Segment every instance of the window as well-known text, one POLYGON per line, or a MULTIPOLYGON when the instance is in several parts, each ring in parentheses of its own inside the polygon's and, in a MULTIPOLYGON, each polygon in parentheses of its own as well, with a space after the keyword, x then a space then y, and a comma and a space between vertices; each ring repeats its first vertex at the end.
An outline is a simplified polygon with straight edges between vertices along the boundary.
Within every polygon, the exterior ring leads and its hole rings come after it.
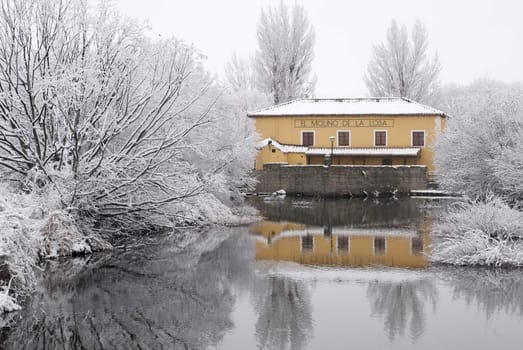
POLYGON ((349 251, 349 237, 347 236, 338 236, 337 239, 337 248, 338 252, 348 253, 349 251))
POLYGON ((386 241, 384 237, 374 237, 374 255, 385 255, 386 249, 386 241))
POLYGON ((350 146, 350 131, 338 131, 338 146, 350 146))
POLYGON ((424 147, 425 145, 425 132, 423 131, 412 131, 412 146, 417 147, 424 147))
POLYGON ((391 158, 384 158, 382 161, 382 165, 393 165, 393 162, 391 158))
POLYGON ((419 255, 423 253, 424 249, 424 243, 423 238, 420 234, 419 236, 412 238, 411 239, 411 249, 412 255, 419 255))
POLYGON ((377 146, 386 146, 386 141, 387 135, 386 131, 374 131, 374 145, 377 146))
POLYGON ((311 235, 301 236, 301 245, 302 251, 312 251, 314 246, 314 236, 311 235))
POLYGON ((302 134, 302 145, 305 146, 313 146, 314 144, 314 132, 312 131, 303 131, 302 134))

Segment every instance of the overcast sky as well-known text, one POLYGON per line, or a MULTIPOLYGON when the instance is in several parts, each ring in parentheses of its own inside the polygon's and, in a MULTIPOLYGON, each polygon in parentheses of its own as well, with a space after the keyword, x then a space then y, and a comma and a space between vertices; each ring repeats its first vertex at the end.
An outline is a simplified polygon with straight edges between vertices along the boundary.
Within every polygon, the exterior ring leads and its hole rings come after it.
MULTIPOLYGON (((477 78, 484 77, 506 81, 523 81, 523 1, 519 0, 359 0, 297 0, 304 5, 315 30, 316 35, 315 56, 313 70, 317 77, 316 96, 321 97, 345 97, 366 95, 366 88, 362 79, 371 56, 373 45, 385 40, 386 31, 392 19, 410 27, 417 18, 426 25, 432 52, 437 51, 442 65, 441 79, 443 83, 465 84, 477 78)), ((280 0, 117 0, 118 7, 125 15, 148 20, 152 30, 151 35, 174 36, 195 44, 207 57, 207 65, 210 70, 221 76, 225 64, 234 52, 242 56, 252 55, 256 49, 256 28, 261 8, 277 5, 280 0)), ((284 1, 291 4, 295 1, 284 1)))

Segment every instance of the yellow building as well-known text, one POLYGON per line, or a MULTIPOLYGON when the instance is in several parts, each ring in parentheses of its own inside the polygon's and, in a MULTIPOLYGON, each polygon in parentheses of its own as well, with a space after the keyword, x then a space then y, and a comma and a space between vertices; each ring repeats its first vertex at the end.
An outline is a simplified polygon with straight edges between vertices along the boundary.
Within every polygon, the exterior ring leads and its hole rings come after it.
POLYGON ((255 119, 256 129, 260 136, 259 151, 256 161, 256 169, 261 170, 266 163, 285 163, 292 165, 323 164, 326 157, 332 158, 332 165, 426 165, 430 174, 434 170, 431 146, 437 134, 444 126, 446 115, 440 111, 405 98, 350 98, 348 99, 302 99, 274 106, 247 115, 255 119))

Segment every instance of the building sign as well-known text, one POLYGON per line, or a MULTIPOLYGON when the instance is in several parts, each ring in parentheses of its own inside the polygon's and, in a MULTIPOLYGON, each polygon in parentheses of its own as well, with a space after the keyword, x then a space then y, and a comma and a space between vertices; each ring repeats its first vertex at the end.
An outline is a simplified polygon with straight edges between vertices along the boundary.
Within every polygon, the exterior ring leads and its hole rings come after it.
POLYGON ((296 119, 294 122, 294 128, 337 128, 360 127, 394 127, 394 119, 325 119, 296 119))

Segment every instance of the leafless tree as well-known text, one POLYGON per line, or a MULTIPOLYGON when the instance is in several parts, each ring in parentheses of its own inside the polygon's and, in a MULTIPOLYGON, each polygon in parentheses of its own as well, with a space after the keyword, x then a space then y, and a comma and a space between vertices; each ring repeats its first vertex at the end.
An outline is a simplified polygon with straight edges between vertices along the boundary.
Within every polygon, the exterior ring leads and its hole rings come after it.
MULTIPOLYGON (((247 112, 267 107, 271 105, 271 96, 260 89, 257 78, 255 66, 255 62, 253 58, 242 58, 234 54, 225 66, 225 85, 231 92, 229 95, 230 100, 234 100, 234 104, 238 112, 243 118, 247 112)), ((255 131, 251 130, 251 133, 255 131)))
POLYGON ((26 1, 0 0, 0 170, 17 174, 19 179, 39 187, 49 186, 55 188, 64 207, 97 217, 124 218, 128 223, 132 217, 137 223, 153 216, 172 218, 175 210, 165 210, 168 206, 204 192, 209 182, 224 169, 228 169, 229 160, 215 152, 219 147, 212 138, 206 143, 194 138, 194 130, 210 132, 223 129, 218 119, 227 113, 216 109, 221 91, 202 67, 201 58, 195 49, 176 39, 153 40, 146 38, 142 27, 134 21, 122 17, 104 0, 95 8, 89 7, 87 2, 80 0, 30 0, 26 1), (191 157, 207 154, 207 161, 193 162, 191 157))
POLYGON ((253 90, 257 88, 256 83, 256 78, 255 71, 252 59, 247 59, 240 57, 236 54, 234 54, 227 63, 225 67, 225 75, 227 84, 235 91, 246 90, 253 90))
POLYGON ((523 206, 523 148, 520 141, 523 130, 523 84, 508 84, 487 80, 479 80, 465 87, 455 87, 445 93, 443 106, 451 115, 444 133, 438 139, 435 146, 435 155, 436 171, 439 181, 445 188, 455 191, 460 191, 474 198, 488 196, 491 192, 502 196, 506 202, 516 206, 523 206))
POLYGON ((296 4, 290 9, 281 1, 278 7, 262 10, 257 30, 258 46, 255 58, 257 81, 261 89, 271 95, 275 104, 285 102, 296 98, 308 96, 313 93, 315 80, 311 77, 311 67, 314 55, 314 45, 315 37, 314 30, 302 5, 296 4))
POLYGON ((439 90, 439 82, 438 78, 441 68, 437 53, 431 60, 428 56, 428 35, 425 27, 420 21, 416 21, 409 36, 406 26, 399 27, 394 19, 388 29, 386 42, 374 46, 372 58, 370 62, 364 80, 371 95, 378 96, 398 96, 410 98, 423 103, 432 104, 437 101, 439 90))

